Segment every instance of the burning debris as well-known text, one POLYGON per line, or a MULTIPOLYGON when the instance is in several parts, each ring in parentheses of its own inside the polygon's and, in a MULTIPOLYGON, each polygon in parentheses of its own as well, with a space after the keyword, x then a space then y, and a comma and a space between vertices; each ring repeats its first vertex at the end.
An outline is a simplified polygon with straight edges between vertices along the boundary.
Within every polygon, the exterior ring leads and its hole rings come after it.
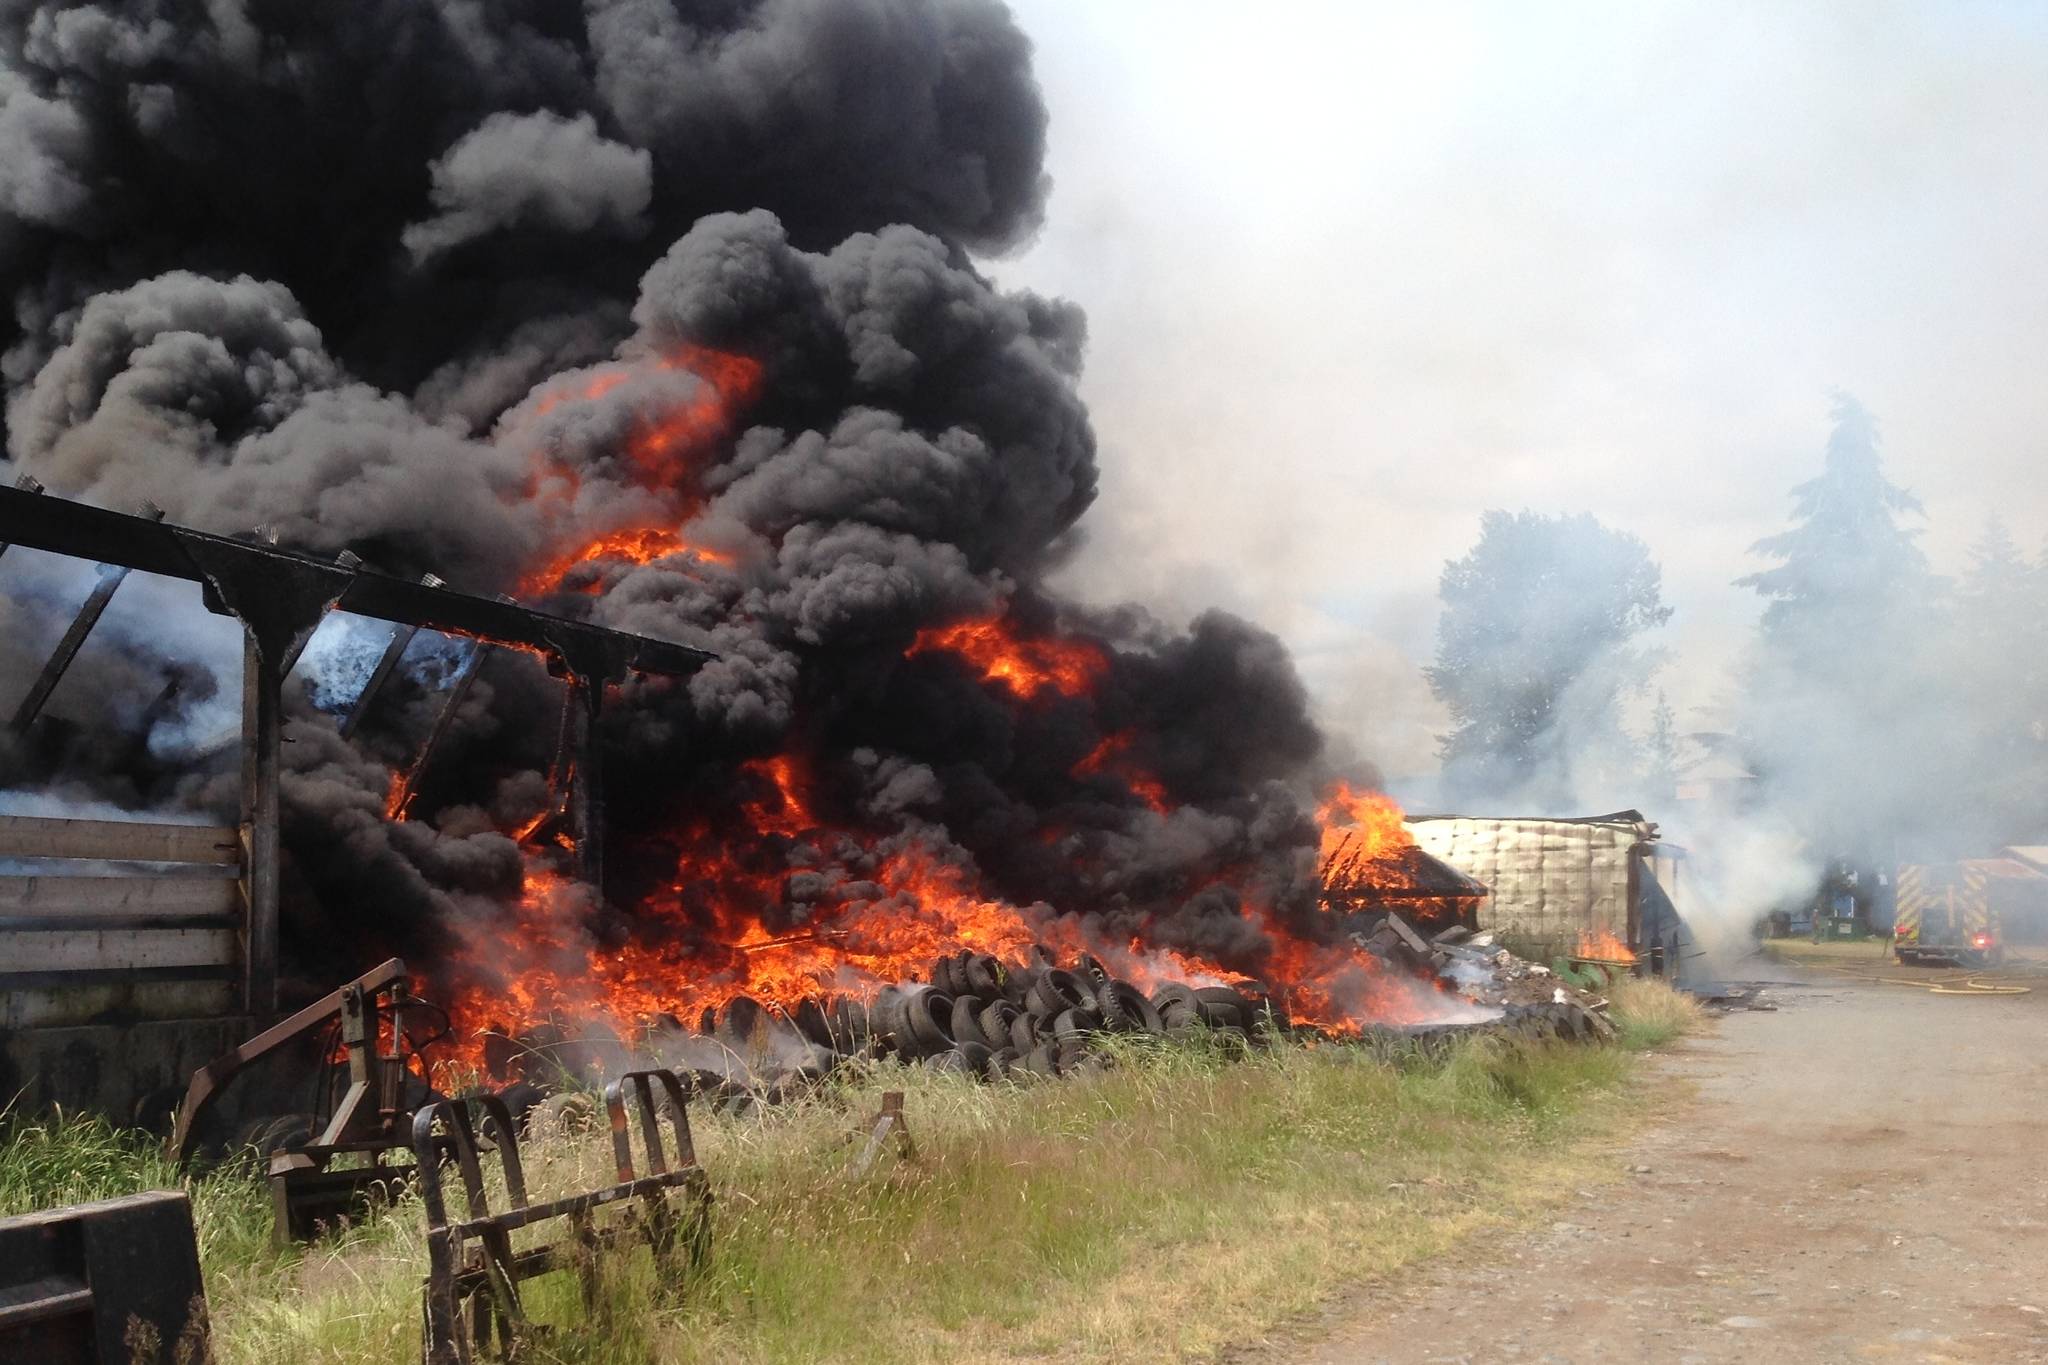
MULTIPOLYGON (((1096 494, 1095 438, 1076 390, 1086 326, 1072 304, 994 286, 967 253, 1017 244, 1039 219, 1045 118, 1023 38, 1000 7, 962 0, 855 7, 771 4, 589 8, 542 30, 499 8, 423 6, 400 44, 344 9, 283 21, 197 12, 140 30, 116 6, 74 4, 0 37, 18 165, 0 268, 16 304, 9 349, 8 455, 60 495, 127 504, 151 496, 178 522, 233 535, 264 522, 292 549, 365 561, 717 655, 689 678, 631 677, 602 711, 575 708, 525 650, 462 648, 444 668, 407 667, 435 642, 392 638, 364 686, 346 651, 310 647, 285 694, 282 953, 300 1000, 386 955, 402 955, 451 1008, 466 1060, 481 1064, 485 1038, 559 1025, 622 1036, 750 999, 793 1015, 810 998, 879 997, 945 954, 1095 963, 1145 996, 1250 980, 1292 1020, 1338 1033, 1438 1018, 1452 998, 1358 945, 1356 915, 1396 901, 1427 930, 1465 921, 1482 889, 1421 858, 1391 808, 1338 781, 1287 652, 1270 632, 1218 611, 1174 627, 1136 609, 1064 603, 1045 583, 1096 494), (313 250, 302 224, 344 220, 349 232, 313 250), (279 172, 324 164, 361 167, 360 178, 279 172)), ((7 749, 15 784, 146 810, 225 817, 239 781, 232 745, 193 743, 197 706, 234 691, 239 663, 208 645, 198 607, 125 623, 116 604, 52 708, 7 749), (163 698, 146 714, 117 700, 139 690, 163 698)), ((0 602, 0 623, 30 642, 45 638, 42 581, 0 602)), ((29 649, 0 661, 0 694, 21 695, 29 649)))
MULTIPOLYGON (((811 995, 784 1009, 741 993, 685 1021, 670 1015, 652 1022, 635 1040, 596 1040, 587 1032, 546 1026, 516 1038, 492 1035, 484 1051, 487 1072, 528 1104, 563 1081, 585 1085, 650 1059, 693 1075, 700 1092, 719 1097, 735 1111, 803 1093, 848 1060, 881 1057, 993 1081, 1032 1081, 1099 1068, 1111 1059, 1100 1043, 1123 1033, 1184 1038, 1198 1033, 1226 1043, 1258 1045, 1288 1038, 1356 1038, 1364 1031, 1355 1025, 1321 1025, 1290 1016, 1288 1000, 1304 998, 1299 987, 1280 993, 1248 979, 1153 979, 1148 987, 1114 974, 1103 960, 1084 953, 1061 966, 1055 956, 1036 946, 1021 963, 970 950, 939 956, 919 980, 887 986, 871 994, 811 995)), ((1420 1037, 1498 1028, 1578 1039, 1611 1037, 1602 1002, 1460 927, 1425 941, 1397 914, 1386 914, 1372 934, 1356 933, 1350 955, 1356 971, 1378 973, 1412 994, 1409 1023, 1369 1025, 1375 1033, 1420 1037)))

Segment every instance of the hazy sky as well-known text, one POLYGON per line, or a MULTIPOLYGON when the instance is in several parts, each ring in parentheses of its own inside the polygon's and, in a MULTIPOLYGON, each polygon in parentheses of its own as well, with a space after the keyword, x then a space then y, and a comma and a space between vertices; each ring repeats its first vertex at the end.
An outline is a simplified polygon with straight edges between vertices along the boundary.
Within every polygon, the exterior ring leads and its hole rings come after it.
POLYGON ((1430 768, 1437 716, 1416 668, 1431 646, 1440 564, 1468 548, 1486 507, 1588 512, 1645 539, 1664 568, 1674 660, 1664 680, 1682 717, 1722 691, 1757 604, 1729 581, 1757 566, 1746 547, 1785 522, 1790 485, 1818 470, 1833 388, 1854 392, 1880 417, 1890 473, 1928 504, 1928 551, 1949 572, 1994 510, 2031 549, 2048 533, 2043 343, 2048 336, 2048 9, 2039 4, 1228 4, 1165 0, 1011 0, 1038 49, 1037 67, 1052 114, 1053 199, 1043 235, 1025 254, 990 266, 998 278, 1076 299, 1092 322, 1086 393, 1103 445, 1104 489, 1068 583, 1090 597, 1133 597, 1179 613, 1215 602, 1259 619, 1291 640, 1328 721, 1396 774, 1430 768))

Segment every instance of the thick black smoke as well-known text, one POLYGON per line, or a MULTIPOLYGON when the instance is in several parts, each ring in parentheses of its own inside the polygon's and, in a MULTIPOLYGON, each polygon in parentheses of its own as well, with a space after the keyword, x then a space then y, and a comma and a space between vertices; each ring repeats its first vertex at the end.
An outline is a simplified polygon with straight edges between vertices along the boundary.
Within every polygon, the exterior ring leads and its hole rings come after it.
MULTIPOLYGON (((890 892, 874 880, 889 855, 914 847, 995 897, 1256 971, 1268 913, 1306 929, 1314 906, 1314 828, 1300 796, 1321 751, 1293 665, 1271 634, 1219 613, 1174 630, 1134 610, 1088 615, 1058 603, 1041 582, 1096 493, 1095 437, 1076 391, 1086 327, 1072 304, 994 288, 970 257, 1023 242, 1043 211, 1045 118, 1024 40, 1001 5, 974 0, 621 0, 305 5, 256 3, 7 6, 0 27, 0 273, 9 293, 7 453, 57 492, 120 507, 153 497, 175 520, 235 534, 266 523, 289 545, 522 597, 719 653, 695 678, 629 682, 606 722, 615 903, 683 892, 678 856, 731 836, 727 855, 779 874, 762 918, 784 927, 890 892), (1013 639, 1081 661, 1085 686, 1009 684, 922 633, 954 623, 997 620, 1013 639), (797 759, 823 836, 752 837, 770 754, 797 759), (599 537, 651 533, 695 552, 591 556, 599 537)), ((328 929, 343 924, 413 952, 479 937, 518 895, 524 857, 508 833, 544 813, 559 690, 529 659, 502 656, 487 666, 403 823, 384 818, 385 791, 433 720, 433 669, 416 663, 349 741, 315 711, 323 680, 306 687, 286 759, 292 924, 306 964, 332 977, 328 929)), ((233 681, 162 625, 88 652, 71 695, 35 742, 1 755, 30 779, 128 803, 232 808, 231 751, 187 744, 178 762, 142 763, 112 735, 184 733, 233 681)), ((590 924, 599 936, 649 932, 624 914, 590 924)), ((11 692, 34 649, 0 670, 11 692)))
POLYGON ((1028 45, 1001 5, 980 0, 766 0, 676 4, 666 0, 374 0, 311 6, 295 0, 157 0, 75 4, 7 0, 0 17, 0 280, 14 304, 8 372, 24 379, 46 356, 65 315, 93 294, 176 269, 283 282, 355 374, 405 390, 453 358, 494 355, 517 329, 547 319, 557 333, 603 322, 649 261, 705 213, 739 206, 772 211, 803 246, 826 247, 861 229, 907 223, 979 251, 1010 248, 1034 230, 1043 209, 1045 112, 1029 70, 1028 45))

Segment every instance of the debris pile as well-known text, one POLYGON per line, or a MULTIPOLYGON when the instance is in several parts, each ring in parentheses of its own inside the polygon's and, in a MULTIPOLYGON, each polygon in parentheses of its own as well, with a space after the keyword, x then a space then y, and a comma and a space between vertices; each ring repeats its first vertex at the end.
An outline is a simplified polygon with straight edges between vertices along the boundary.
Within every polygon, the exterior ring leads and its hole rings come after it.
MULTIPOLYGON (((785 1010, 742 994, 702 1012, 692 1025, 665 1015, 635 1048, 622 1042, 536 1030, 495 1049, 494 1071, 518 1076, 533 1096, 566 1080, 583 1081, 616 1070, 630 1056, 650 1057, 695 1077, 698 1090, 734 1113, 801 1093, 848 1060, 882 1057, 990 1081, 1035 1081, 1100 1069, 1111 1062, 1103 1040, 1134 1034, 1182 1038, 1199 1032, 1246 1048, 1291 1038, 1349 1037, 1291 1019, 1284 1001, 1256 982, 1159 982, 1149 991, 1114 975, 1098 958, 1081 954, 1064 967, 1040 949, 1026 965, 1009 964, 992 955, 964 951, 934 959, 923 981, 892 985, 871 996, 812 996, 785 1010)), ((1604 1002, 1460 926, 1425 940, 1397 914, 1388 914, 1353 939, 1392 969, 1438 983, 1444 1008, 1425 1023, 1368 1026, 1374 1040, 1440 1038, 1476 1032, 1503 1032, 1591 1041, 1611 1036, 1604 1002)))

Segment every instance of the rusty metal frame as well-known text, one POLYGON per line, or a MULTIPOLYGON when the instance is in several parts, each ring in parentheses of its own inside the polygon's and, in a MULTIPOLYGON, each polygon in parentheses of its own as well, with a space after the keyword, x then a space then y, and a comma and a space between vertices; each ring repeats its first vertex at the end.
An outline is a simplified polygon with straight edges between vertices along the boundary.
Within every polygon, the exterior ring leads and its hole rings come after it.
MULTIPOLYGON (((240 1071, 277 1049, 309 1035, 344 1013, 352 993, 358 999, 406 989, 409 978, 403 960, 390 959, 194 1071, 166 1146, 167 1156, 180 1166, 187 1164, 195 1152, 197 1124, 214 1100, 240 1071)), ((358 1105, 343 1106, 353 1114, 358 1105)), ((352 1070, 352 1082, 358 1081, 352 1070)))
POLYGON ((679 1281, 687 1268, 677 1261, 681 1252, 697 1265, 708 1247, 710 1196, 708 1179, 696 1160, 687 1117, 687 1090, 672 1070, 625 1072, 605 1090, 618 1181, 610 1187, 534 1205, 528 1199, 513 1119, 501 1098, 489 1095, 437 1102, 416 1113, 412 1130, 428 1233, 429 1271, 422 1298, 422 1355, 428 1365, 471 1365, 483 1352, 513 1359, 529 1334, 519 1283, 561 1269, 578 1273, 587 1309, 596 1301, 598 1253, 643 1241, 650 1246, 665 1282, 679 1281), (483 1172, 480 1131, 486 1125, 498 1156, 508 1208, 492 1212, 483 1172), (512 1233, 556 1219, 568 1219, 568 1237, 515 1252, 512 1233), (451 1220, 443 1187, 442 1160, 451 1154, 462 1182, 465 1216, 451 1220), (625 1100, 632 1094, 649 1173, 638 1174, 625 1100), (675 1151, 673 1164, 663 1144, 659 1109, 666 1107, 675 1151), (620 1216, 601 1228, 593 1215, 609 1205, 620 1205, 620 1216), (680 1211, 669 1200, 679 1191, 687 1205, 680 1211))

